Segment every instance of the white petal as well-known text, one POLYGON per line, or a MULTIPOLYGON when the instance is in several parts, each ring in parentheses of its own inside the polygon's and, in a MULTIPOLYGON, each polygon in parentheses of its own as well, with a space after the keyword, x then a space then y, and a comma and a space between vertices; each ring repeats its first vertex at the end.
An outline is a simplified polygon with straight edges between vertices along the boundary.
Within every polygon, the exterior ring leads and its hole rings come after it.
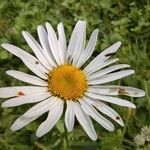
POLYGON ((42 66, 38 60, 37 61, 33 59, 31 59, 26 55, 25 55, 22 53, 18 54, 20 55, 20 57, 24 63, 33 73, 42 78, 47 80, 48 76, 47 78, 47 74, 49 73, 49 70, 47 70, 42 66))
POLYGON ((44 28, 43 26, 38 26, 37 30, 40 42, 43 48, 43 51, 44 55, 49 63, 53 68, 53 66, 56 67, 57 66, 52 53, 50 47, 48 40, 48 34, 44 28))
POLYGON ((83 50, 85 45, 86 31, 86 22, 84 21, 79 20, 76 24, 72 33, 69 43, 67 51, 67 59, 70 63, 73 59, 73 64, 76 64, 77 60, 78 60, 80 55, 83 50))
POLYGON ((98 78, 92 80, 88 82, 89 85, 93 85, 107 83, 108 82, 117 80, 130 75, 135 73, 135 71, 133 70, 125 70, 121 71, 113 73, 108 74, 98 78))
POLYGON ((51 25, 47 22, 46 24, 46 28, 48 32, 48 39, 51 50, 54 57, 58 65, 62 64, 64 62, 61 62, 61 57, 59 53, 58 45, 56 33, 55 32, 51 25))
POLYGON ((59 52, 61 56, 62 60, 60 61, 65 62, 66 52, 66 47, 67 47, 66 43, 66 39, 65 34, 64 27, 62 23, 59 23, 57 27, 58 33, 58 44, 59 52))
POLYGON ((91 98, 100 100, 115 104, 122 106, 134 108, 136 108, 136 106, 132 103, 126 100, 122 100, 124 99, 114 97, 101 95, 93 93, 88 93, 87 91, 86 96, 91 97, 91 98))
POLYGON ((79 104, 80 103, 74 102, 72 102, 73 109, 75 114, 77 118, 77 119, 88 135, 91 139, 95 141, 97 138, 97 137, 94 127, 90 118, 88 115, 86 115, 79 104))
POLYGON ((48 92, 46 93, 41 93, 26 95, 22 96, 9 99, 6 101, 2 103, 2 107, 12 107, 21 105, 31 103, 35 103, 46 99, 50 97, 52 95, 48 92))
POLYGON ((124 126, 124 125, 123 121, 118 113, 114 110, 102 102, 101 102, 98 100, 93 99, 91 100, 90 98, 86 98, 86 102, 91 104, 101 112, 105 114, 111 118, 115 121, 122 126, 124 126))
POLYGON ((85 47, 86 35, 86 23, 87 22, 83 21, 82 20, 80 28, 80 32, 78 33, 78 37, 76 37, 76 43, 74 48, 75 48, 73 52, 73 56, 72 54, 73 58, 73 65, 76 65, 77 62, 80 57, 80 56, 83 51, 85 47))
POLYGON ((78 61, 76 65, 77 67, 81 67, 91 56, 95 48, 97 40, 98 34, 98 29, 97 29, 92 32, 94 33, 92 33, 88 43, 85 49, 81 54, 81 56, 80 56, 78 61))
POLYGON ((1 45, 1 46, 13 54, 20 58, 29 69, 35 74, 40 77, 44 79, 47 79, 47 75, 46 75, 48 72, 48 70, 44 67, 42 65, 37 59, 28 53, 17 47, 13 45, 9 44, 5 44, 7 43, 1 45))
POLYGON ((113 58, 115 59, 106 60, 108 61, 101 63, 103 64, 99 64, 99 65, 96 69, 94 66, 91 68, 87 69, 85 68, 84 70, 87 76, 89 76, 93 73, 97 71, 101 71, 99 70, 101 69, 108 66, 113 63, 117 62, 119 59, 117 58, 113 58))
POLYGON ((60 118, 63 112, 64 102, 63 100, 59 99, 57 101, 50 110, 47 118, 38 128, 36 134, 37 137, 40 137, 44 135, 50 131, 58 121, 60 118))
POLYGON ((101 115, 100 116, 100 112, 99 114, 96 109, 90 104, 85 101, 86 98, 82 99, 84 100, 80 100, 80 103, 83 109, 87 114, 88 115, 90 116, 101 125, 106 129, 109 131, 113 131, 114 129, 114 125, 109 121, 101 115))
POLYGON ((112 89, 108 88, 104 86, 89 86, 87 90, 89 93, 94 93, 102 95, 118 95, 118 89, 117 88, 115 89, 116 88, 112 89))
POLYGON ((73 130, 75 119, 75 115, 73 109, 72 103, 69 101, 67 101, 67 108, 65 114, 65 122, 67 130, 70 132, 73 130))
POLYGON ((22 94, 20 95, 27 95, 39 93, 44 93, 48 91, 48 88, 46 87, 30 86, 16 86, 12 87, 6 87, 0 88, 0 98, 8 98, 18 96, 20 96, 19 92, 20 93, 22 94))
POLYGON ((24 115, 25 118, 30 118, 43 114, 48 111, 49 111, 52 105, 56 102, 57 98, 55 97, 51 97, 37 104, 29 109, 24 115))
POLYGON ((35 76, 24 73, 24 72, 12 70, 8 70, 10 71, 6 71, 7 74, 21 81, 29 83, 35 85, 43 86, 47 86, 48 84, 48 83, 41 79, 35 76))
POLYGON ((31 34, 25 31, 22 31, 22 34, 24 38, 28 44, 35 54, 38 59, 41 63, 42 64, 48 69, 50 70, 51 68, 50 64, 48 62, 45 57, 43 53, 43 49, 42 48, 32 36, 31 34))
POLYGON ((143 97, 145 94, 146 93, 142 90, 135 88, 126 86, 112 85, 109 85, 105 86, 89 86, 88 91, 88 92, 93 93, 95 93, 105 95, 125 95, 133 97, 143 97))
POLYGON ((90 72, 93 70, 98 70, 95 68, 99 68, 99 66, 103 65, 104 61, 105 63, 107 59, 108 60, 113 54, 115 54, 119 47, 121 46, 121 42, 120 41, 116 43, 106 49, 101 53, 94 59, 91 61, 85 69, 85 71, 90 72))
POLYGON ((117 72, 118 71, 121 69, 125 68, 130 67, 129 65, 125 64, 120 64, 112 66, 111 66, 107 68, 101 70, 89 75, 88 80, 90 80, 100 77, 109 73, 111 73, 115 71, 117 72))
POLYGON ((27 125, 29 123, 36 119, 46 112, 49 111, 50 107, 51 108, 52 105, 53 107, 53 103, 57 101, 54 99, 54 98, 50 100, 50 98, 36 105, 31 108, 21 116, 17 119, 11 127, 11 130, 15 131, 20 129, 27 125), (30 115, 28 115, 28 113, 33 113, 30 115), (49 106, 49 108, 47 109, 46 105, 47 106, 49 106), (45 107, 45 111, 44 109, 45 107), (35 113, 34 111, 35 109, 35 113))
MULTIPOLYGON (((38 116, 33 117, 29 118, 25 118, 23 115, 21 116, 15 121, 11 127, 12 132, 13 131, 16 131, 22 128, 31 122, 35 120, 39 117, 40 117, 40 115, 38 116)), ((41 115, 42 115, 42 114, 41 113, 41 115)))

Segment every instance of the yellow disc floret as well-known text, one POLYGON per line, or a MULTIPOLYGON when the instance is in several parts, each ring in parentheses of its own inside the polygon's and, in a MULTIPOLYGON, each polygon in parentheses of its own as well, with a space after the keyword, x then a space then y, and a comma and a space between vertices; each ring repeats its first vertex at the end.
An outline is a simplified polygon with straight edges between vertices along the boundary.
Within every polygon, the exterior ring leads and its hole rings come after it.
POLYGON ((77 99, 82 97, 87 88, 87 83, 85 75, 82 70, 78 69, 71 65, 63 64, 65 65, 62 65, 57 68, 55 68, 50 72, 49 77, 49 90, 52 94, 61 98, 65 100, 77 100, 77 99))

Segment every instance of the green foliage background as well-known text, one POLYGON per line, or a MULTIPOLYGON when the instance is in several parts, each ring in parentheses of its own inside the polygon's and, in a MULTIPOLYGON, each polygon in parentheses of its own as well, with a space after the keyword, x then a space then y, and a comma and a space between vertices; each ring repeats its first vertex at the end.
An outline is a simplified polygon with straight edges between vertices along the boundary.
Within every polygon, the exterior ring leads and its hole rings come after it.
MULTIPOLYGON (((41 138, 36 138, 35 133, 37 126, 45 119, 46 115, 38 119, 24 128, 14 133, 9 129, 14 120, 20 115, 24 113, 32 105, 26 105, 9 109, 0 108, 0 150, 46 150, 57 149, 55 150, 64 149, 62 150, 70 149, 77 150, 75 149, 84 150, 133 150, 138 148, 133 141, 133 139, 143 126, 150 126, 150 51, 149 47, 150 47, 148 39, 150 34, 150 24, 149 20, 150 12, 150 6, 148 0, 87 0, 8 0, 0 0, 0 43, 7 42, 11 43, 20 47, 31 53, 32 53, 21 35, 21 30, 28 30, 37 39, 38 39, 36 31, 37 26, 41 24, 43 25, 47 21, 51 23, 56 30, 56 25, 60 22, 64 23, 68 41, 73 27, 78 19, 87 20, 87 38, 95 28, 99 28, 99 36, 97 46, 95 51, 93 57, 101 52, 102 50, 118 40, 122 41, 122 46, 119 50, 117 55, 120 59, 120 62, 129 64, 136 72, 136 74, 121 80, 117 82, 118 84, 127 85, 140 88, 146 91, 146 96, 142 98, 136 98, 132 99, 125 97, 124 98, 133 101, 137 106, 137 110, 133 110, 126 108, 122 108, 114 105, 110 105, 120 113, 124 120, 125 124, 123 128, 114 123, 116 128, 114 132, 108 132, 95 122, 94 123, 98 136, 98 140, 95 142, 91 141, 77 122, 72 133, 67 133, 64 127, 63 117, 52 130, 51 132, 41 138)), ((1 47, 0 50, 0 87, 19 85, 26 85, 6 75, 5 71, 13 69, 29 72, 29 71, 22 62, 1 47)), ((146 150, 150 149, 149 142, 140 148, 146 150)))

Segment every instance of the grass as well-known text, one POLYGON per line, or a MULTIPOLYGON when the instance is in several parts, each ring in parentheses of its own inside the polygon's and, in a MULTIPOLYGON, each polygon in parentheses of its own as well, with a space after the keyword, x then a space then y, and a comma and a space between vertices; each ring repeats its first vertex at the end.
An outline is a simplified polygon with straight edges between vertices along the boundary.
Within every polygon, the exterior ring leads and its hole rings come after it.
MULTIPOLYGON (((70 133, 65 132, 63 117, 54 128, 51 132, 41 138, 36 138, 35 133, 37 126, 44 120, 46 116, 43 116, 22 129, 14 133, 9 129, 14 120, 26 110, 32 106, 28 105, 12 108, 0 108, 0 150, 42 150, 61 149, 65 150, 68 149, 77 150, 75 149, 84 150, 89 149, 98 150, 96 149, 105 150, 130 150, 139 149, 148 150, 150 146, 148 142, 139 147, 134 142, 134 138, 140 131, 143 126, 150 126, 150 51, 149 47, 150 25, 149 19, 150 9, 150 3, 146 0, 141 1, 135 0, 125 0, 127 1, 119 0, 95 0, 91 1, 81 0, 34 0, 30 1, 20 0, 1 0, 0 5, 0 43, 9 42, 22 48, 31 53, 31 51, 21 36, 21 31, 26 30, 33 34, 36 39, 38 38, 36 32, 36 27, 41 24, 43 25, 46 21, 50 22, 54 27, 60 22, 64 23, 68 41, 73 27, 77 20, 81 19, 87 21, 87 38, 95 28, 99 28, 99 36, 97 45, 93 57, 100 53, 105 48, 117 41, 122 41, 122 45, 117 54, 121 63, 126 63, 132 66, 132 67, 136 72, 136 74, 121 80, 116 83, 136 87, 146 91, 145 97, 139 98, 129 99, 137 105, 137 109, 135 110, 120 107, 112 105, 121 115, 124 119, 125 125, 123 128, 114 123, 116 128, 114 132, 108 132, 95 122, 94 123, 98 136, 98 140, 95 142, 91 141, 77 122, 75 125, 75 129, 70 133)), ((6 75, 5 71, 13 69, 29 72, 29 71, 23 64, 23 63, 14 56, 7 52, 1 47, 0 50, 0 87, 19 85, 26 85, 6 75)))

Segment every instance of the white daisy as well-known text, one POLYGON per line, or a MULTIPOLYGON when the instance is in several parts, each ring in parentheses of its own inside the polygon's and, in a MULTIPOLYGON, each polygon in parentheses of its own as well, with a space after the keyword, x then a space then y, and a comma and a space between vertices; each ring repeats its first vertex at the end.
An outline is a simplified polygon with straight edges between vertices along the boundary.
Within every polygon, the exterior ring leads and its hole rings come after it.
POLYGON ((48 111, 47 119, 38 127, 36 134, 37 137, 41 137, 50 131, 61 117, 64 109, 64 105, 66 105, 65 118, 65 124, 68 131, 71 132, 74 126, 75 116, 85 131, 92 140, 96 140, 97 136, 91 120, 92 118, 109 131, 114 131, 114 126, 111 122, 101 115, 101 113, 108 116, 122 126, 125 125, 117 112, 108 106, 105 102, 116 104, 122 106, 134 108, 136 107, 133 103, 114 96, 125 95, 135 97, 141 97, 145 94, 142 90, 131 87, 112 85, 102 85, 108 82, 123 78, 134 73, 135 70, 129 69, 130 65, 122 64, 110 66, 109 65, 114 63, 119 60, 115 58, 111 59, 109 58, 116 53, 122 42, 117 42, 102 52, 84 68, 82 67, 91 56, 95 48, 98 34, 98 29, 94 30, 86 46, 86 21, 78 21, 71 36, 68 47, 67 47, 63 24, 61 22, 57 27, 58 36, 52 27, 49 23, 45 23, 45 28, 42 26, 38 26, 37 30, 40 44, 26 31, 22 32, 23 36, 35 55, 33 56, 21 49, 11 44, 2 44, 2 47, 10 52, 20 58, 23 62, 36 76, 27 74, 20 71, 10 70, 5 73, 21 81, 34 85, 35 86, 24 86, 6 87, 0 88, 0 98, 9 98, 8 100, 2 103, 2 107, 13 107, 29 103, 38 103, 31 108, 17 119, 11 127, 13 131, 19 130, 48 111))

